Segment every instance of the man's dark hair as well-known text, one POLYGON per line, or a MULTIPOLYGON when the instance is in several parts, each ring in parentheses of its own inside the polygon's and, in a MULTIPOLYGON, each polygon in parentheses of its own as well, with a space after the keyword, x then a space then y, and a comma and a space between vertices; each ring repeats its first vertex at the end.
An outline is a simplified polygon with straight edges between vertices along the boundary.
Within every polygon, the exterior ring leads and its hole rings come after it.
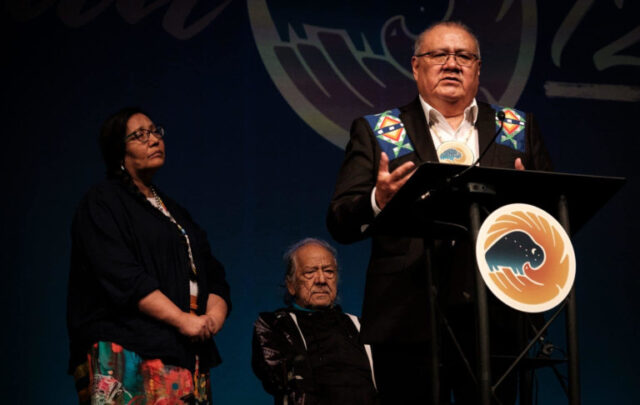
POLYGON ((461 21, 440 21, 430 25, 417 36, 414 45, 414 55, 421 53, 420 47, 424 38, 429 32, 435 28, 440 26, 449 27, 454 27, 459 28, 465 31, 474 39, 476 46, 477 50, 478 58, 481 59, 480 47, 478 39, 472 29, 461 21))

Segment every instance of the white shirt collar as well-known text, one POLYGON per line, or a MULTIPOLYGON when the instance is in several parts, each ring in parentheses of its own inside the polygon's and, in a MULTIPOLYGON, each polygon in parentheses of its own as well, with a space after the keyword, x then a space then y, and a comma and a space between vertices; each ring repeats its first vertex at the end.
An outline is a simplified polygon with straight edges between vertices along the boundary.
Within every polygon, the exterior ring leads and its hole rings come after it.
MULTIPOLYGON (((420 102, 427 121, 427 126, 431 126, 431 121, 435 119, 440 122, 445 122, 444 116, 436 109, 430 105, 419 95, 420 102)), ((464 119, 468 122, 474 127, 477 120, 478 112, 478 107, 475 97, 470 104, 465 108, 464 113, 464 119)))

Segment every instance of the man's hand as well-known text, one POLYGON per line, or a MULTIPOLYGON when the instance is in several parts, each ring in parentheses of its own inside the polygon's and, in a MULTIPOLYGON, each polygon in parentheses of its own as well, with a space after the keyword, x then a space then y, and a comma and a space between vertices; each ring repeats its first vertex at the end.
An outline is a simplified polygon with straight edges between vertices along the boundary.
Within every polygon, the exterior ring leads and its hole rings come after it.
POLYGON ((518 170, 525 170, 525 168, 522 162, 521 158, 517 158, 514 163, 514 168, 518 170))
POLYGON ((391 173, 389 171, 389 160, 386 154, 383 151, 381 154, 379 168, 376 185, 375 198, 377 205, 382 210, 395 194, 408 180, 412 176, 416 169, 415 164, 411 161, 406 162, 397 168, 391 173))

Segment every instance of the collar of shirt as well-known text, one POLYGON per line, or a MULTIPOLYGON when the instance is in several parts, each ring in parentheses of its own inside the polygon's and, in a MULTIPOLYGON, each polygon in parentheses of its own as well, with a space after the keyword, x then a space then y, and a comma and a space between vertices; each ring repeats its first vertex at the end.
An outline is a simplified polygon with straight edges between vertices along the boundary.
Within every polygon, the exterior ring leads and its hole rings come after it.
POLYGON ((307 312, 316 312, 320 311, 337 310, 341 312, 342 311, 340 306, 338 305, 332 305, 328 307, 322 308, 313 309, 311 308, 306 308, 299 305, 295 302, 292 302, 292 307, 296 310, 307 312))
POLYGON ((420 102, 427 121, 427 125, 430 131, 433 142, 436 149, 443 143, 448 141, 457 140, 466 143, 476 157, 478 154, 478 134, 475 125, 478 115, 478 107, 475 97, 472 101, 464 110, 464 118, 462 122, 456 130, 451 127, 443 115, 436 109, 430 105, 419 95, 420 102))
MULTIPOLYGON (((419 95, 420 102, 427 121, 428 126, 432 125, 432 121, 447 123, 448 124, 444 116, 436 109, 430 105, 419 95)), ((465 108, 464 113, 464 121, 472 125, 476 124, 478 113, 478 106, 475 97, 470 104, 470 105, 465 108)))

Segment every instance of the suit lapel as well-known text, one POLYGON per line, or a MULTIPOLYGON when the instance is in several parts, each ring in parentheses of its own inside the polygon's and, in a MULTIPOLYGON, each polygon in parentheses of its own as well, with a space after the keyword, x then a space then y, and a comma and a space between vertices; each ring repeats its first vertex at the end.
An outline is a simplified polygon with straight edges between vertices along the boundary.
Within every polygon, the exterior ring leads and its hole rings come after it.
POLYGON ((401 112, 400 117, 405 127, 406 132, 410 138, 415 150, 417 157, 420 162, 429 161, 437 162, 437 154, 430 133, 427 128, 426 119, 419 99, 417 96, 413 102, 400 108, 401 112))
MULTIPOLYGON (((478 119, 476 125, 478 130, 479 144, 479 153, 482 153, 487 146, 491 141, 495 135, 496 130, 495 127, 495 111, 490 107, 487 104, 478 102, 478 119)), ((481 159, 480 164, 482 166, 491 166, 495 158, 496 147, 494 143, 487 152, 487 154, 481 159)))
MULTIPOLYGON (((426 119, 419 98, 417 97, 411 103, 400 108, 401 113, 400 117, 415 149, 419 161, 439 162, 434 144, 430 133, 427 127, 426 119)), ((478 102, 478 118, 476 126, 478 130, 479 142, 479 154, 483 151, 495 135, 495 111, 488 105, 484 103, 478 102)), ((495 159, 496 147, 494 143, 480 162, 480 166, 491 166, 495 159)))

